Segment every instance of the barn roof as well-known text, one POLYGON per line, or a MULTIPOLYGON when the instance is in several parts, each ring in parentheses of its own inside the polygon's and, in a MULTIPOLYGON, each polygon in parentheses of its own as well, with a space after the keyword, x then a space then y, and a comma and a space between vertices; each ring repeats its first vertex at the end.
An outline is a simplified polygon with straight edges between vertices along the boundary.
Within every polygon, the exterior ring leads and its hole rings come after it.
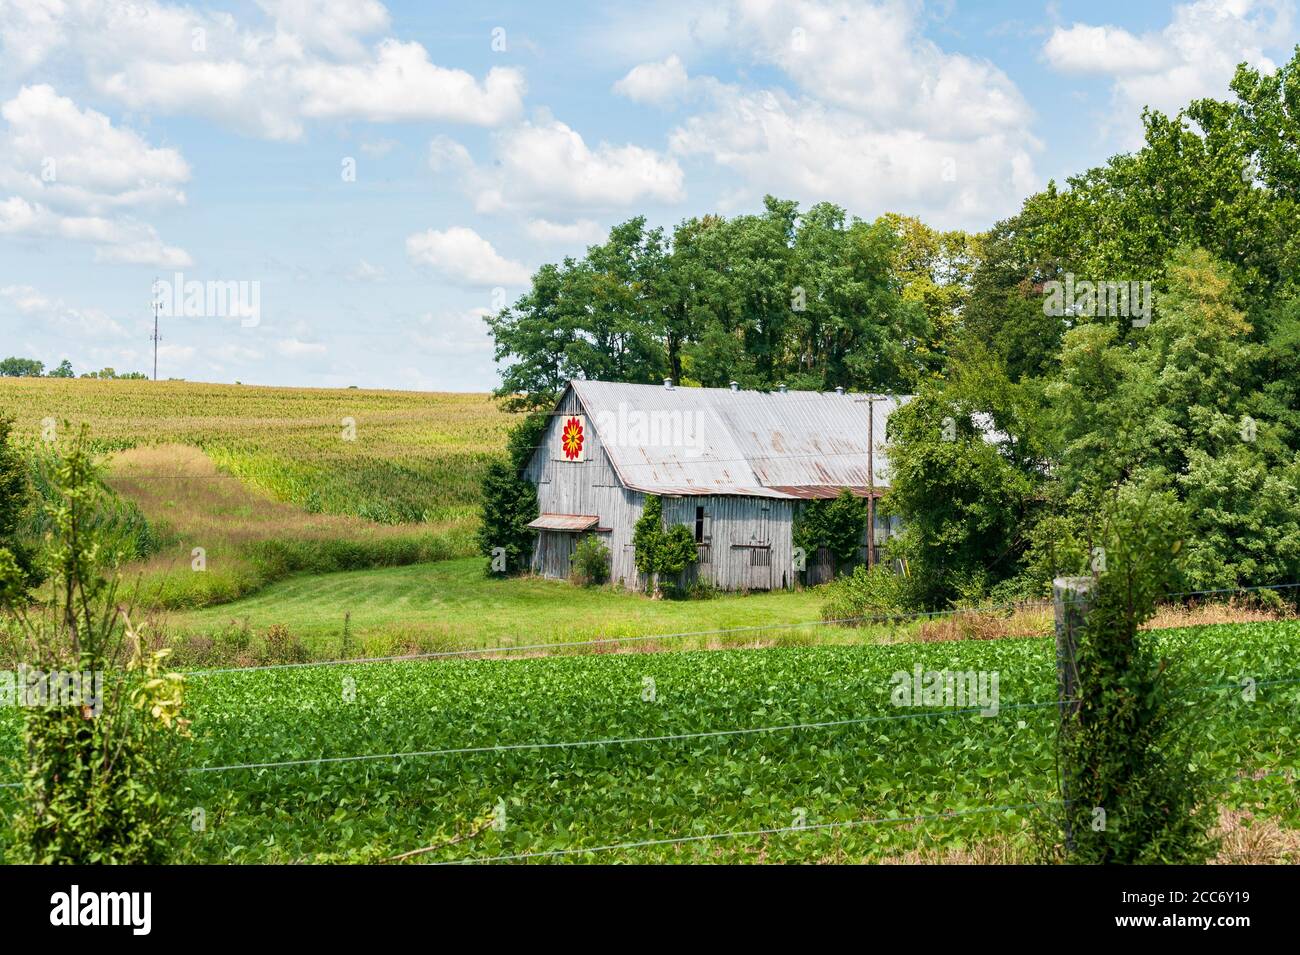
POLYGON ((647 493, 692 495, 719 494, 789 499, 830 497, 846 486, 862 496, 868 494, 868 414, 874 415, 874 485, 878 491, 889 487, 889 467, 884 445, 888 414, 911 398, 904 396, 802 392, 764 392, 718 388, 673 387, 577 380, 569 382, 624 485, 647 493))

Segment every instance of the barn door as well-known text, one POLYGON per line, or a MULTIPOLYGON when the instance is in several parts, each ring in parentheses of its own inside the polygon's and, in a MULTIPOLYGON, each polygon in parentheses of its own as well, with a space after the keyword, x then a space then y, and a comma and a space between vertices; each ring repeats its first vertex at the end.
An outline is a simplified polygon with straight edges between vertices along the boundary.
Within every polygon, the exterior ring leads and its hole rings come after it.
POLYGON ((769 530, 770 509, 763 505, 756 516, 749 554, 749 563, 747 587, 751 590, 770 590, 772 586, 772 567, 769 530))

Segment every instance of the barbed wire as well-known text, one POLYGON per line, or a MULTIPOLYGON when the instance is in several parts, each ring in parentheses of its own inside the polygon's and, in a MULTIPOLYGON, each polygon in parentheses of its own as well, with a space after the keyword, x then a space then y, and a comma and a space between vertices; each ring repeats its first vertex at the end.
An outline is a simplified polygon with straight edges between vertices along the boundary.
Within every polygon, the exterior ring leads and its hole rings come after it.
MULTIPOLYGON (((889 721, 964 716, 977 714, 985 718, 995 718, 1005 710, 1013 711, 1057 707, 1080 701, 1055 699, 1041 702, 998 704, 994 713, 989 712, 994 706, 951 707, 940 710, 854 717, 837 720, 780 724, 765 726, 717 730, 707 730, 652 736, 599 738, 571 741, 529 742, 446 748, 431 750, 309 758, 194 767, 187 771, 195 773, 237 771, 410 758, 426 758, 520 751, 537 751, 623 745, 650 744, 698 739, 732 737, 794 731, 837 729, 889 721)), ((1192 687, 1191 692, 1246 688, 1242 681, 1192 687)), ((1300 683, 1300 676, 1254 681, 1254 688, 1300 683)))
POLYGON ((518 861, 535 858, 554 858, 572 855, 654 847, 728 839, 843 829, 892 823, 916 823, 983 813, 1015 811, 1063 804, 1056 801, 1002 805, 955 811, 909 816, 893 816, 822 823, 814 823, 750 830, 731 831, 619 843, 600 846, 530 852, 484 857, 468 857, 455 860, 437 861, 422 864, 445 865, 518 861))
MULTIPOLYGON (((1052 599, 1041 599, 996 604, 984 607, 959 607, 933 611, 852 616, 810 621, 749 625, 738 627, 596 638, 581 640, 526 644, 485 646, 453 650, 260 665, 244 667, 226 667, 187 671, 187 678, 232 673, 427 660, 497 654, 506 654, 703 637, 743 633, 873 624, 905 623, 951 616, 990 614, 1042 609, 1053 606, 1052 599)), ((1280 583, 1236 588, 1167 593, 1158 597, 1157 601, 1199 596, 1300 588, 1300 583, 1280 583)))
MULTIPOLYGON (((735 729, 700 731, 652 736, 611 738, 549 742, 531 742, 391 753, 313 758, 190 768, 191 772, 218 772, 393 759, 481 754, 485 753, 643 744, 809 730, 836 729, 885 721, 960 716, 981 713, 990 708, 977 706, 916 713, 888 714, 809 723, 795 723, 735 729)), ((1056 700, 1031 703, 999 705, 997 710, 1055 707, 1061 704, 1056 700)))
MULTIPOLYGON (((1068 800, 1049 800, 1028 803, 1006 804, 907 816, 888 816, 864 819, 804 824, 748 830, 736 830, 657 839, 647 839, 596 846, 506 854, 484 857, 464 857, 457 859, 426 862, 421 864, 441 865, 481 864, 549 858, 695 843, 786 834, 848 829, 895 823, 911 824, 952 819, 973 815, 1047 808, 1064 808, 1073 802, 1068 800)), ((1279 776, 1289 776, 1296 772, 1294 767, 1258 776, 1242 774, 1212 784, 1218 785, 1241 781, 1256 782, 1279 776)))
POLYGON ((408 654, 262 665, 247 667, 213 668, 186 672, 186 678, 221 674, 346 665, 413 661, 497 653, 514 653, 574 647, 589 647, 594 646, 778 630, 794 630, 823 626, 827 627, 863 623, 901 622, 967 613, 987 613, 1002 609, 1045 607, 1052 606, 1050 599, 1004 604, 982 609, 958 608, 936 611, 881 615, 870 615, 788 623, 759 624, 717 629, 596 638, 585 640, 469 648, 408 654))

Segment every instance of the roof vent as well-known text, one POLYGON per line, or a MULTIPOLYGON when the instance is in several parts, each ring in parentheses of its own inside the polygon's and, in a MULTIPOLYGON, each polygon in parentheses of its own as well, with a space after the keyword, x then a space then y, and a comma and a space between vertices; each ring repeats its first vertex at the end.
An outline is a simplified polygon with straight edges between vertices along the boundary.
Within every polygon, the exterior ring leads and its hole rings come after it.
POLYGON ((729 382, 730 390, 734 392, 739 392, 739 382, 733 380, 729 382))
POLYGON ((785 383, 778 383, 778 389, 779 393, 783 394, 787 393, 787 388, 785 383))
POLYGON ((673 379, 669 378, 665 378, 663 382, 663 387, 667 390, 672 390, 674 386, 673 379))
POLYGON ((837 386, 835 389, 835 393, 838 395, 844 395, 844 390, 843 386, 837 386))

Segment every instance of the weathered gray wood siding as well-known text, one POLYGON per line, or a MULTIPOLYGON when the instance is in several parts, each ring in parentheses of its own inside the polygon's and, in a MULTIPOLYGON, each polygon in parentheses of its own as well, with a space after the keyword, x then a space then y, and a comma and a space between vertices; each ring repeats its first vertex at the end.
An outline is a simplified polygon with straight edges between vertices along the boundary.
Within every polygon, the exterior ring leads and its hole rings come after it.
MULTIPOLYGON (((643 509, 644 495, 624 488, 613 470, 590 418, 585 429, 586 461, 566 461, 561 449, 560 439, 565 417, 583 412, 576 396, 571 390, 566 396, 557 414, 553 415, 538 448, 525 471, 525 477, 537 486, 540 512, 546 513, 599 516, 598 538, 609 548, 611 555, 611 579, 616 582, 623 577, 631 587, 636 585, 636 573, 631 546, 632 530, 643 509)), ((535 544, 532 565, 533 571, 544 576, 566 578, 570 571, 569 557, 577 535, 561 532, 541 531, 535 544)))
POLYGON ((701 560, 687 573, 687 579, 706 579, 722 590, 761 590, 789 588, 794 585, 792 546, 792 501, 751 497, 725 496, 685 496, 663 499, 665 524, 683 523, 695 533, 697 522, 697 508, 703 508, 705 540, 698 548, 701 560))
MULTIPOLYGON (((684 496, 663 498, 665 524, 685 524, 695 536, 698 508, 704 508, 704 540, 697 549, 703 560, 684 574, 682 583, 704 578, 722 590, 762 590, 794 587, 797 577, 793 570, 792 537, 793 501, 737 496, 684 496)), ((565 459, 559 443, 565 417, 584 412, 574 392, 569 391, 547 428, 524 476, 537 486, 540 512, 546 513, 596 516, 600 518, 598 536, 611 553, 611 579, 633 589, 646 584, 636 570, 632 541, 634 525, 643 512, 645 495, 622 486, 608 459, 590 417, 586 420, 586 461, 572 462, 565 459)), ((544 530, 537 535, 531 569, 542 576, 562 578, 569 576, 571 551, 578 535, 544 530)))

